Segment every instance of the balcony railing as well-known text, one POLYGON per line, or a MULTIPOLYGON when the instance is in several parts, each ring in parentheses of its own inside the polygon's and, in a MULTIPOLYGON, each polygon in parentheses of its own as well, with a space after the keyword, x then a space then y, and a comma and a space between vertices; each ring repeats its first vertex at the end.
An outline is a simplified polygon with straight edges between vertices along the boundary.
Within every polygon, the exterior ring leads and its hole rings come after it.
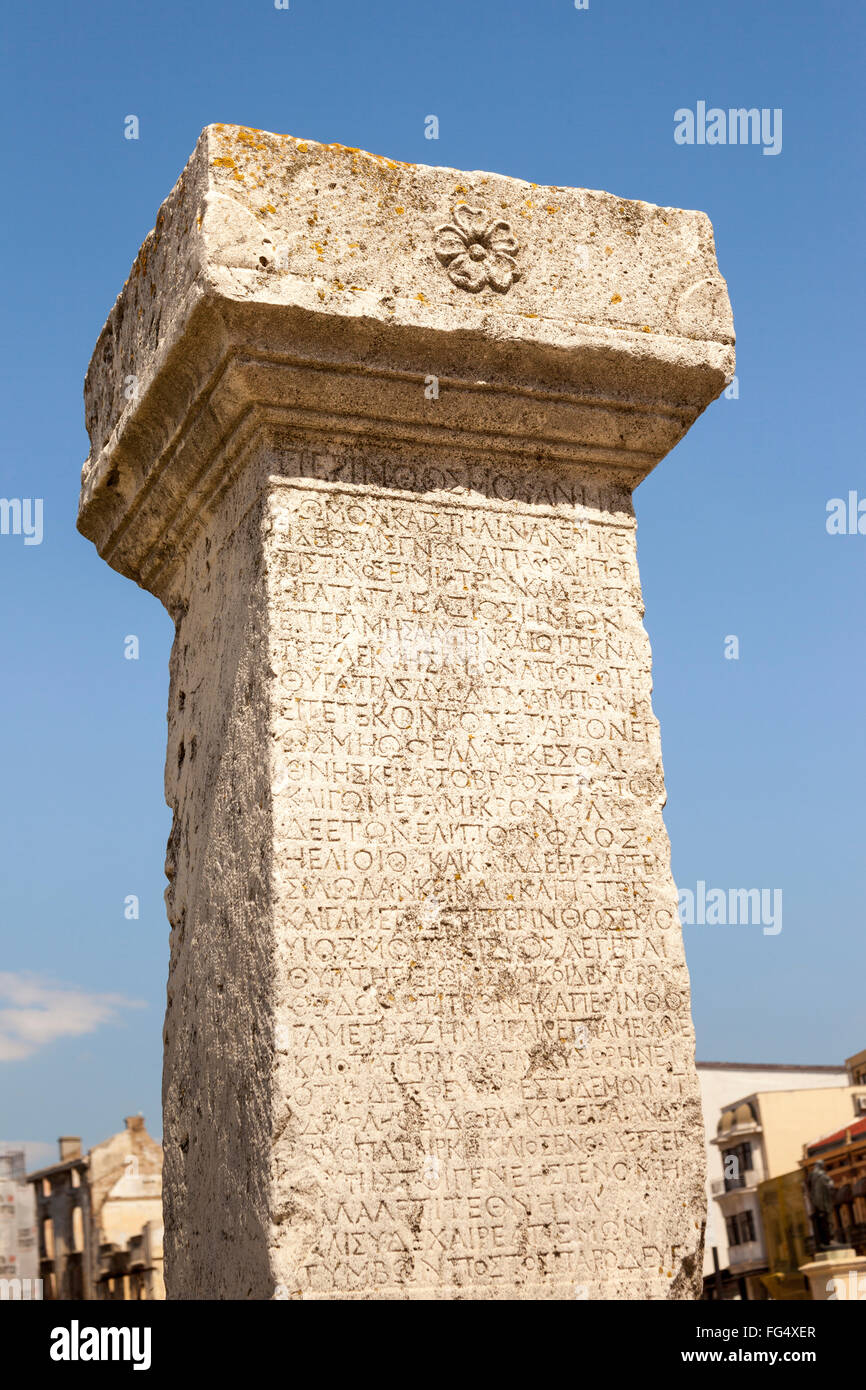
POLYGON ((746 1264, 765 1263, 766 1255, 763 1241, 756 1240, 750 1242, 742 1243, 729 1247, 728 1252, 730 1269, 733 1273, 739 1267, 746 1264))
POLYGON ((711 1180, 711 1192, 714 1197, 725 1193, 744 1189, 756 1185, 757 1177, 752 1169, 736 1178, 731 1177, 711 1180))

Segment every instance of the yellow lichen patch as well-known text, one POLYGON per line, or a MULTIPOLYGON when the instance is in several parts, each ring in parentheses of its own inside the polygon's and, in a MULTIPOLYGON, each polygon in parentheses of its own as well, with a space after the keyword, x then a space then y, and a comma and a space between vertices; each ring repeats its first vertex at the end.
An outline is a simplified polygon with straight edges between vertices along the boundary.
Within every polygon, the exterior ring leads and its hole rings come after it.
POLYGON ((457 185, 454 190, 455 194, 459 193, 464 195, 468 190, 462 185, 457 185))
POLYGON ((396 214, 404 214, 406 209, 402 206, 396 206, 394 210, 396 214))
POLYGON ((645 325, 646 326, 642 326, 641 331, 646 333, 650 333, 652 331, 650 327, 645 325))
POLYGON ((226 156, 224 157, 217 157, 212 162, 214 166, 218 166, 236 169, 236 161, 230 157, 226 156))
POLYGON ((250 128, 242 127, 236 130, 235 139, 250 146, 258 149, 262 149, 266 148, 266 143, 256 138, 263 133, 250 128))
POLYGON ((424 303, 428 302, 425 295, 419 291, 416 296, 418 300, 424 303))
POLYGON ((337 280, 334 283, 336 289, 341 291, 345 289, 345 285, 341 281, 337 280))
POLYGON ((548 205, 545 210, 548 214, 552 214, 556 213, 559 209, 555 206, 551 205, 548 205))
POLYGON ((272 204, 268 203, 264 206, 264 210, 272 214, 276 214, 276 208, 272 204))
POLYGON ((353 292, 363 292, 363 287, 359 286, 352 285, 349 289, 353 292))
POLYGON ((308 152, 308 146, 306 142, 301 141, 296 143, 296 147, 298 151, 304 153, 308 152))
POLYGON ((607 256, 611 255, 613 251, 612 247, 606 245, 604 248, 605 253, 607 256))
POLYGON ((616 292, 611 298, 610 302, 613 304, 620 303, 622 297, 616 292))

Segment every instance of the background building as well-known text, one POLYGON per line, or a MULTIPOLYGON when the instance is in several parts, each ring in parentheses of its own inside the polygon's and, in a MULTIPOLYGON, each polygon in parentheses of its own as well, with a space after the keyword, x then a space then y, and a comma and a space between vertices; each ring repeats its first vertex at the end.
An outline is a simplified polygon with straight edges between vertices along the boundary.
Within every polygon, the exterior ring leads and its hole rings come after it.
MULTIPOLYGON (((10 1281, 31 1281, 24 1296, 37 1297, 33 1284, 39 1275, 36 1233, 36 1218, 33 1192, 27 1181, 24 1150, 0 1144, 0 1279, 10 1281)), ((11 1286, 4 1285, 4 1290, 9 1290, 9 1296, 20 1297, 23 1290, 17 1289, 12 1293, 11 1286)))
POLYGON ((839 1087, 847 1083, 847 1074, 844 1066, 810 1066, 712 1062, 698 1062, 697 1067, 701 1088, 706 1138, 707 1166, 707 1222, 704 1261, 705 1281, 713 1278, 717 1266, 720 1272, 728 1268, 728 1241, 725 1220, 714 1198, 724 1178, 721 1153, 715 1141, 720 1112, 740 1098, 756 1090, 763 1092, 799 1088, 839 1087))
POLYGON ((162 1148, 145 1131, 143 1117, 127 1117, 124 1130, 83 1154, 78 1137, 60 1138, 60 1162, 28 1175, 35 1192, 43 1297, 62 1299, 164 1299, 162 1267, 162 1148))
POLYGON ((846 1068, 849 1078, 851 1085, 866 1085, 866 1048, 846 1060, 846 1068))
MULTIPOLYGON (((861 1074, 850 1058, 844 1069, 779 1069, 788 1083, 787 1089, 755 1089, 724 1104, 709 1145, 716 1155, 714 1167, 718 1175, 710 1178, 712 1229, 717 1258, 722 1229, 727 1253, 727 1269, 719 1257, 719 1266, 704 1283, 707 1296, 757 1299, 800 1296, 805 1286, 798 1273, 796 1260, 810 1254, 811 1226, 802 1192, 804 1179, 800 1164, 809 1136, 830 1132, 824 1143, 844 1147, 846 1130, 866 1109, 866 1082, 852 1084, 852 1076, 861 1074), (819 1085, 802 1085, 818 1072, 819 1085)), ((855 1224, 853 1186, 859 1178, 859 1168, 840 1152, 835 1159, 851 1176, 851 1223, 855 1224)), ((750 1076, 754 1086, 760 1069, 755 1068, 750 1076)))

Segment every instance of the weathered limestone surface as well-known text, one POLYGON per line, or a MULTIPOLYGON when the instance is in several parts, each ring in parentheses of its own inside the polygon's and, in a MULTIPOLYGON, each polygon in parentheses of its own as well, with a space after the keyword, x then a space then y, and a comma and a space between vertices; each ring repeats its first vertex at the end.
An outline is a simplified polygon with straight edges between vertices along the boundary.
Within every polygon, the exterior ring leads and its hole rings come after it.
POLYGON ((223 125, 207 129, 143 247, 97 345, 85 387, 91 454, 84 469, 79 526, 109 563, 158 595, 175 618, 165 792, 175 815, 167 862, 171 957, 165 1037, 166 1274, 169 1297, 453 1298, 694 1297, 701 1278, 704 1148, 686 972, 662 812, 665 796, 638 573, 631 492, 733 375, 733 328, 707 217, 578 189, 540 187, 502 176, 405 165, 353 150, 223 125))

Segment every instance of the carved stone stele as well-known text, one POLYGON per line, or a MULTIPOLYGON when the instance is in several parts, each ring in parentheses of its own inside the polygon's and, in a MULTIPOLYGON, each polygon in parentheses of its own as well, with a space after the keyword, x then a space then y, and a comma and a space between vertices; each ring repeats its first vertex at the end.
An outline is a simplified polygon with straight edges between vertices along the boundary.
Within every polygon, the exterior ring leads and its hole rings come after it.
POLYGON ((700 1287, 705 1153, 684 957, 662 811, 665 795, 635 549, 632 491, 733 376, 731 312, 705 215, 494 175, 406 165, 354 150, 229 126, 207 128, 145 242, 97 344, 85 387, 91 454, 84 468, 79 527, 111 565, 157 595, 175 618, 165 790, 175 816, 167 857, 171 958, 165 1038, 166 1277, 170 1298, 693 1298, 700 1287))

